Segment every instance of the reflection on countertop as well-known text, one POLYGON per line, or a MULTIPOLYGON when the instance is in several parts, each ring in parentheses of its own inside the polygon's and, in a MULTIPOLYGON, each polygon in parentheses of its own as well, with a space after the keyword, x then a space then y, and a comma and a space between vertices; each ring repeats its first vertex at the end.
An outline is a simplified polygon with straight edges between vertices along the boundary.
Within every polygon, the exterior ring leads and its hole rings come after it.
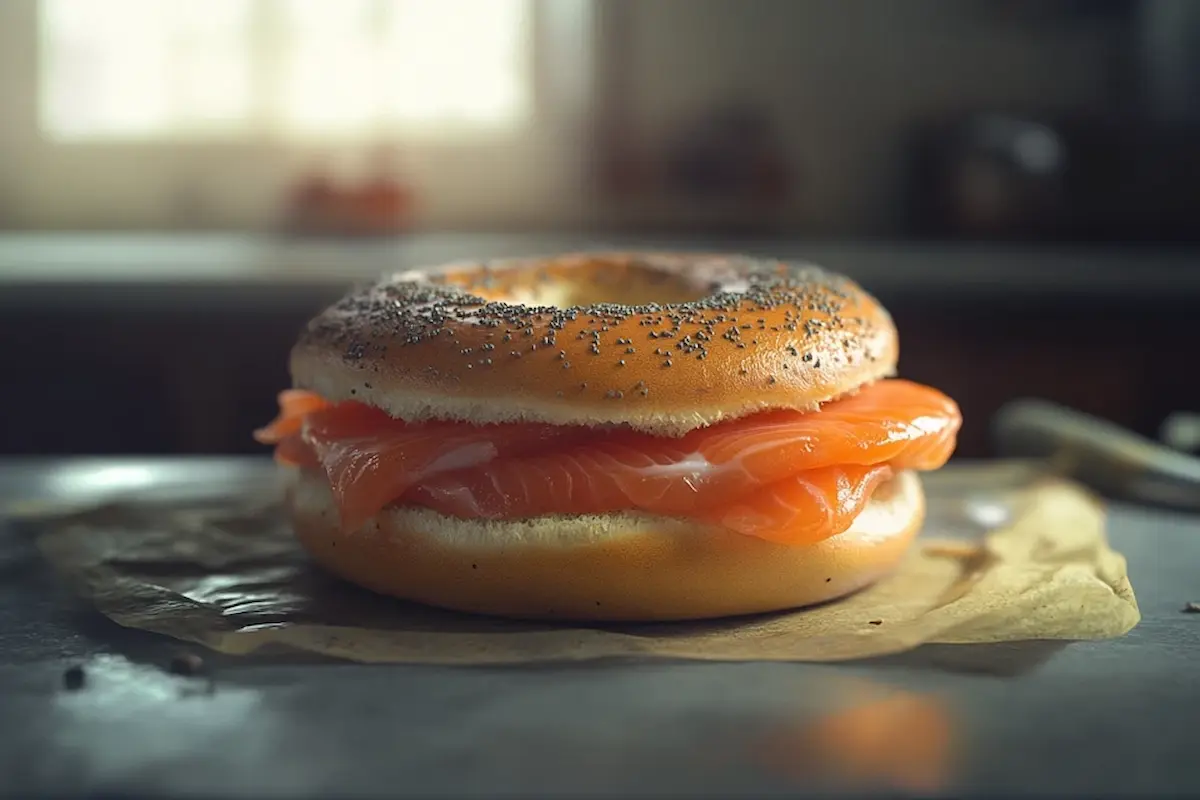
POLYGON ((826 681, 824 703, 835 708, 822 714, 796 715, 795 719, 778 722, 751 746, 756 758, 767 770, 790 779, 798 786, 826 784, 830 787, 884 789, 922 794, 943 791, 951 784, 957 764, 955 746, 964 734, 956 729, 952 705, 936 694, 899 690, 884 683, 862 679, 843 679, 826 681))

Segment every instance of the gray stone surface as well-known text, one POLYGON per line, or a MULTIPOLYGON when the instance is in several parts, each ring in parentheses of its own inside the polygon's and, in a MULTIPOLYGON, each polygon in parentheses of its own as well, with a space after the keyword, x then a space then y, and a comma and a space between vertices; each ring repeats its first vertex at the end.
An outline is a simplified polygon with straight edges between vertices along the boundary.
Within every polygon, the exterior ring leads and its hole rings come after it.
MULTIPOLYGON (((941 789, 959 795, 1066 792, 1089 796, 1132 792, 1145 796, 1200 792, 1195 726, 1200 717, 1200 615, 1181 612, 1187 601, 1200 601, 1200 518, 1118 506, 1113 510, 1109 537, 1127 556, 1144 620, 1129 636, 1110 642, 927 648, 883 660, 843 665, 644 663, 629 662, 529 668, 454 668, 357 665, 300 658, 232 659, 204 655, 213 679, 172 675, 168 666, 180 648, 170 640, 119 628, 68 597, 40 562, 23 526, 7 525, 0 533, 0 792, 16 798, 81 793, 134 796, 388 796, 453 794, 716 794, 734 796, 873 786, 835 771, 834 757, 797 732, 860 699, 884 697, 939 707, 953 747, 917 784, 893 774, 892 788, 941 789), (86 683, 77 692, 63 689, 63 672, 72 665, 83 665, 86 683)), ((264 461, 0 463, 0 505, 49 497, 83 499, 123 487, 145 493, 214 487, 263 474, 264 461)), ((888 733, 899 748, 910 746, 902 713, 888 733)))

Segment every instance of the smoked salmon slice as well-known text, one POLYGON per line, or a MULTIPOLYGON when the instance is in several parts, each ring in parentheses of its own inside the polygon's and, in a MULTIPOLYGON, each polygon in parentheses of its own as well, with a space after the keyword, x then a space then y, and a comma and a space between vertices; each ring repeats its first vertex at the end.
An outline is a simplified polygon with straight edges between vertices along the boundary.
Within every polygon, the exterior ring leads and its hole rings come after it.
POLYGON ((331 405, 317 394, 303 390, 289 389, 279 393, 277 397, 279 412, 273 421, 254 432, 255 440, 263 444, 276 444, 291 436, 299 434, 305 417, 311 413, 331 405))
POLYGON ((792 545, 816 542, 846 530, 866 505, 876 487, 895 473, 888 464, 829 466, 798 472, 787 478, 746 493, 722 496, 718 501, 697 492, 690 507, 665 509, 648 494, 627 490, 637 484, 616 473, 603 470, 598 462, 567 457, 544 457, 527 467, 524 460, 507 461, 506 469, 485 468, 456 475, 441 475, 420 483, 401 499, 406 504, 429 508, 449 516, 471 519, 518 519, 551 514, 578 515, 633 510, 684 517, 719 525, 744 534, 792 545))
POLYGON ((775 478, 782 463, 805 469, 838 464, 874 464, 892 460, 899 469, 932 470, 943 465, 954 448, 962 414, 952 399, 930 387, 895 378, 874 383, 854 395, 831 402, 812 414, 784 411, 763 413, 729 424, 700 429, 683 438, 680 444, 700 453, 713 465, 739 465, 749 473, 769 472, 775 478))
POLYGON ((260 432, 262 442, 280 434, 277 458, 292 464, 321 463, 330 479, 346 530, 353 530, 390 503, 421 506, 463 518, 516 519, 552 514, 604 513, 633 510, 712 521, 746 534, 795 542, 820 540, 846 529, 878 484, 900 469, 930 470, 942 466, 952 453, 962 417, 953 401, 936 390, 908 381, 886 379, 810 413, 777 410, 711 426, 671 439, 625 430, 522 424, 473 426, 456 423, 406 424, 360 403, 319 404, 320 398, 293 394, 281 398, 281 417, 260 432))
POLYGON ((471 426, 449 421, 412 425, 393 419, 381 410, 358 403, 345 403, 311 412, 303 421, 302 439, 310 446, 329 478, 345 530, 354 530, 426 477, 487 463, 502 457, 510 459, 531 451, 544 450, 588 435, 586 429, 545 425, 503 425, 471 426))
POLYGON ((826 406, 818 413, 783 412, 760 415, 695 431, 677 440, 630 433, 599 434, 568 449, 517 459, 498 459, 467 469, 431 476, 417 483, 400 501, 461 518, 516 519, 552 514, 595 514, 626 510, 710 520, 747 534, 771 538, 785 536, 793 542, 826 537, 844 531, 865 504, 875 487, 897 470, 939 468, 952 453, 959 424, 958 408, 943 395, 915 384, 899 381, 826 406))
POLYGON ((783 544, 797 545, 815 543, 848 529, 865 508, 876 488, 895 474, 887 464, 830 466, 801 472, 790 478, 777 482, 722 507, 715 507, 700 517, 731 530, 783 544))

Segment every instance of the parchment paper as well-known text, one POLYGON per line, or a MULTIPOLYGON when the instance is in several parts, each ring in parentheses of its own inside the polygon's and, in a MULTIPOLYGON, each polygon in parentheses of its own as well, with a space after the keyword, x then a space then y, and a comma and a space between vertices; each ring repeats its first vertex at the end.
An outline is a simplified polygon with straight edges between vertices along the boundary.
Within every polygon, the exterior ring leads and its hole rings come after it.
MULTIPOLYGON (((234 654, 281 646, 365 662, 496 663, 578 660, 618 656, 667 657, 714 660, 833 661, 895 653, 926 643, 974 643, 1037 639, 1094 639, 1120 636, 1136 625, 1140 616, 1123 558, 1105 542, 1103 507, 1080 487, 1058 480, 1042 480, 1022 488, 993 494, 973 524, 992 529, 963 539, 921 538, 893 576, 849 598, 807 610, 702 623, 573 626, 509 621, 453 613, 379 597, 326 576, 306 560, 276 508, 147 506, 129 502, 42 520, 38 547, 76 591, 116 622, 234 654)), ((946 530, 945 519, 960 519, 960 535, 971 527, 966 489, 930 496, 930 534, 946 530)))

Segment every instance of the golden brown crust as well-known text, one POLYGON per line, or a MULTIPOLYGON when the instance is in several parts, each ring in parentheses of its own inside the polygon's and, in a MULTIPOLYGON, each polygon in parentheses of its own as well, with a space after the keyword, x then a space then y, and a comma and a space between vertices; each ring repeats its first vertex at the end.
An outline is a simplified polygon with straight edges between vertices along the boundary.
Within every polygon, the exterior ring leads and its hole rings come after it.
POLYGON ((295 387, 312 390, 333 401, 356 399, 408 420, 443 418, 476 423, 526 421, 588 425, 620 423, 663 435, 677 435, 704 424, 772 408, 810 410, 865 383, 894 373, 898 352, 896 331, 887 312, 855 283, 809 265, 736 256, 603 253, 445 267, 399 274, 346 297, 313 320, 292 352, 291 366, 295 387))
POLYGON ((377 592, 457 610, 510 617, 614 621, 700 619, 795 608, 833 599, 866 586, 896 567, 924 519, 924 501, 917 475, 906 472, 882 489, 849 531, 812 546, 788 546, 672 519, 632 515, 547 519, 515 523, 462 521, 421 510, 388 509, 353 534, 341 534, 327 483, 318 472, 300 473, 289 492, 289 510, 298 539, 316 561, 335 574, 377 592))

